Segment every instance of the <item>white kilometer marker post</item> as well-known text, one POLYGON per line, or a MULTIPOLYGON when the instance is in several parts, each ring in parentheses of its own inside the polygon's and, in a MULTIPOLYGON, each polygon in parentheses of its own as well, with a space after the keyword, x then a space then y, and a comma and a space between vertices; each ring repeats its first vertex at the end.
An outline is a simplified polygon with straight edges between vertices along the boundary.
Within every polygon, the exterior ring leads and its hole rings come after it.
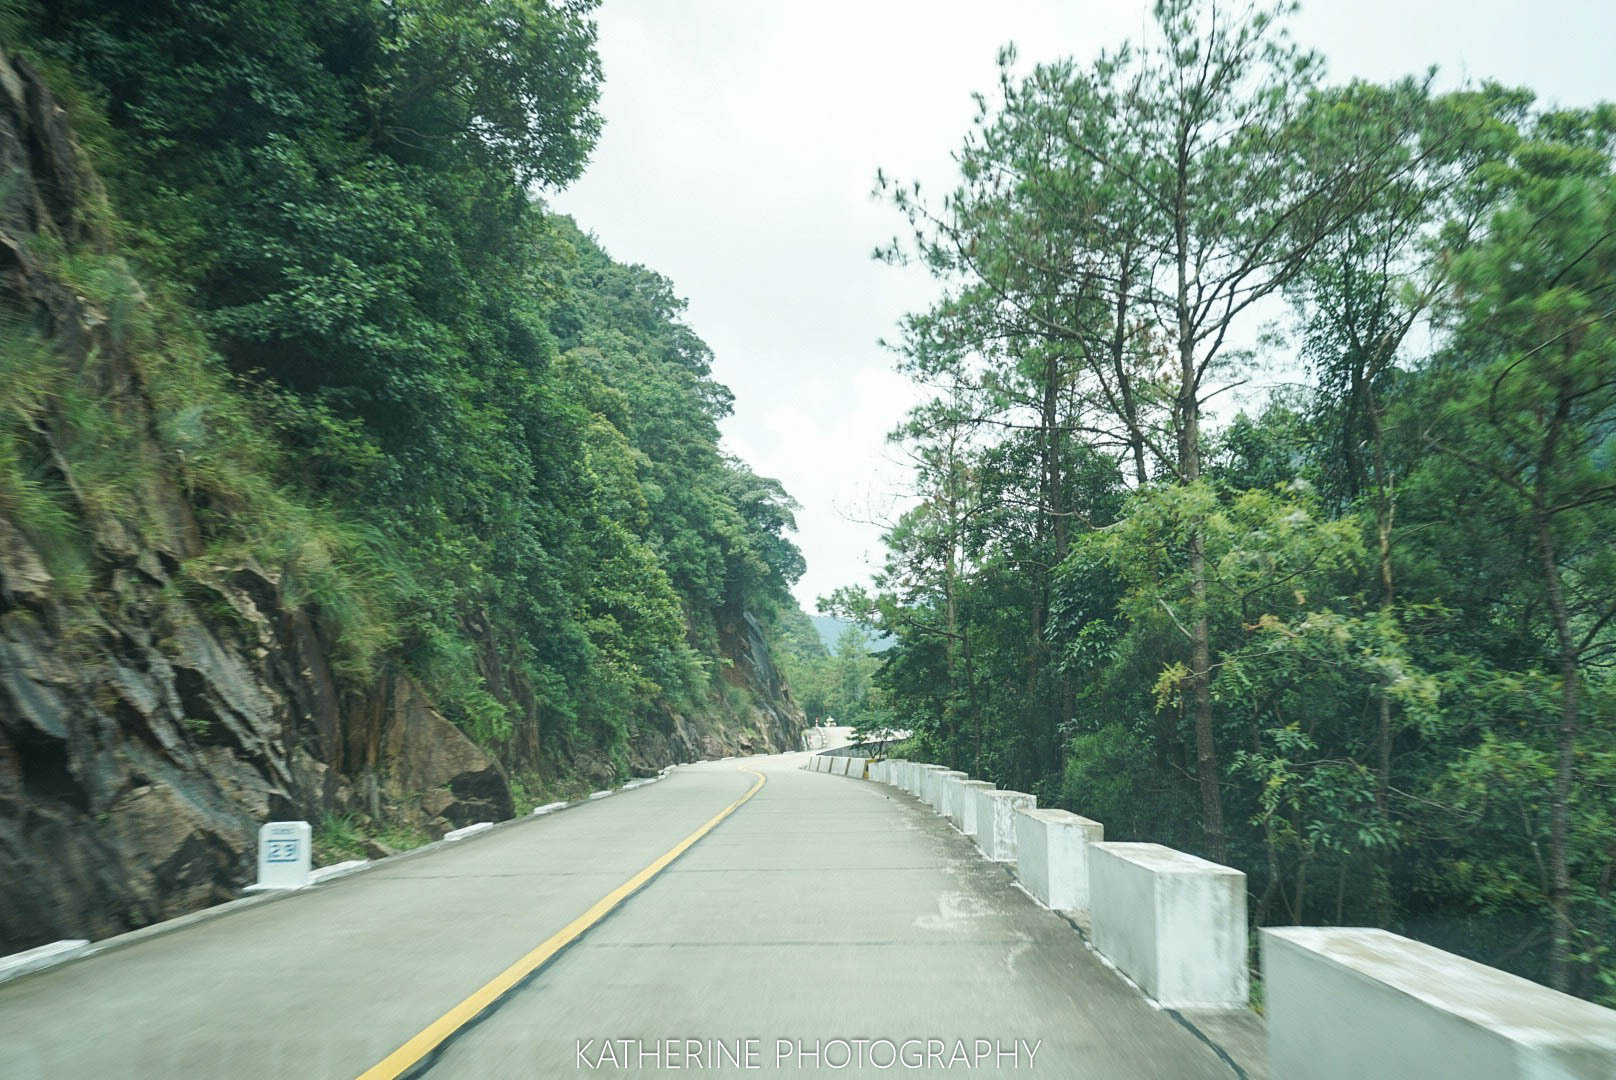
POLYGON ((248 887, 248 891, 255 891, 304 888, 311 883, 312 852, 312 830, 308 822, 270 822, 260 827, 258 845, 258 883, 248 887))

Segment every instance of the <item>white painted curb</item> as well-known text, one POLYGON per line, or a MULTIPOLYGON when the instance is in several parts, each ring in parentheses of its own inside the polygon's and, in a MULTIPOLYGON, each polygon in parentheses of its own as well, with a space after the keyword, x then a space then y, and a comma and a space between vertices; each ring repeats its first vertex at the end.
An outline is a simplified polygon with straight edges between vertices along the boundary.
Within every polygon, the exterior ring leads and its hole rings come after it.
POLYGON ((322 882, 332 880, 364 869, 369 866, 371 860, 363 859, 346 861, 328 866, 315 868, 310 873, 311 884, 318 884, 322 882))
MULTIPOLYGON (((377 860, 352 860, 311 870, 309 885, 302 888, 261 888, 255 885, 244 886, 243 896, 93 942, 82 939, 66 939, 0 958, 0 983, 27 974, 134 945, 249 908, 299 895, 311 888, 383 865, 428 854, 463 839, 586 803, 590 799, 615 794, 610 790, 596 793, 583 800, 553 802, 498 823, 483 822, 447 833, 442 839, 377 860)), ((624 785, 623 790, 655 783, 681 767, 671 763, 654 776, 624 785)))
POLYGON ((92 945, 87 939, 64 939, 0 958, 0 983, 30 972, 43 969, 89 953, 92 945))

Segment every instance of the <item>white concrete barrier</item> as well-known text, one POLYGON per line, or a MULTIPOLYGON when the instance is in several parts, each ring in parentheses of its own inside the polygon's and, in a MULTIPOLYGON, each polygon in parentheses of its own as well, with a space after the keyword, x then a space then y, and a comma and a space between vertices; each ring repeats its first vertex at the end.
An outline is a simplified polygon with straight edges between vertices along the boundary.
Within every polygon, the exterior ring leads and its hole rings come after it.
POLYGON ((852 775, 852 764, 854 759, 850 756, 839 756, 837 764, 836 775, 847 776, 852 775))
MULTIPOLYGON (((1246 1007, 1249 995, 1245 875, 1238 871, 1158 844, 1101 842, 1089 845, 1090 907, 1095 948, 1159 1002, 1168 1007, 1246 1007)), ((1372 1032, 1364 1028, 1359 1037, 1370 1037, 1372 1032)))
POLYGON ((1089 844, 1103 841, 1103 824, 1060 809, 1023 809, 1016 810, 1016 846, 1017 876, 1025 888, 1049 908, 1056 910, 1087 910, 1089 906, 1089 844))
POLYGON ((933 774, 928 802, 939 815, 945 816, 944 803, 953 782, 969 778, 966 773, 956 770, 943 770, 933 774))
POLYGON ((979 847, 988 859, 999 862, 1011 862, 1016 860, 1016 810, 1036 808, 1036 798, 1030 794, 1005 790, 987 789, 977 791, 976 796, 978 806, 975 835, 979 847))
MULTIPOLYGON (((609 789, 603 789, 591 793, 587 796, 588 800, 598 800, 610 797, 615 793, 609 789)), ((720 759, 723 760, 730 760, 728 759, 720 759)))
POLYGON ((940 815, 948 819, 957 829, 959 825, 959 809, 964 784, 972 782, 967 774, 959 772, 958 776, 944 777, 940 785, 940 815))
POLYGON ((895 788, 901 788, 904 770, 908 763, 905 759, 890 759, 889 762, 887 783, 895 788))
POLYGON ((955 804, 957 815, 951 813, 950 818, 958 829, 966 835, 974 838, 975 834, 979 793, 983 790, 992 790, 995 786, 992 782, 977 780, 959 781, 955 804))
POLYGON ((885 760, 875 759, 871 759, 869 766, 869 780, 876 782, 885 782, 885 775, 887 763, 885 760))
POLYGON ((268 822, 259 829, 257 868, 258 877, 256 885, 246 887, 249 892, 271 890, 303 888, 310 884, 312 869, 312 830, 309 823, 300 821, 268 822))
POLYGON ((443 839, 447 841, 457 841, 493 828, 493 822, 478 822, 459 829, 452 830, 444 834, 443 839))
POLYGON ((535 807, 531 813, 535 816, 543 816, 565 808, 570 804, 564 801, 557 801, 535 807))
POLYGON ((1271 1074, 1274 1080, 1403 1077, 1437 1080, 1608 1080, 1616 1075, 1616 1012, 1379 928, 1291 927, 1260 931, 1271 1074))
POLYGON ((915 794, 923 802, 931 804, 935 796, 937 777, 946 769, 942 766, 934 764, 923 764, 919 768, 915 794))

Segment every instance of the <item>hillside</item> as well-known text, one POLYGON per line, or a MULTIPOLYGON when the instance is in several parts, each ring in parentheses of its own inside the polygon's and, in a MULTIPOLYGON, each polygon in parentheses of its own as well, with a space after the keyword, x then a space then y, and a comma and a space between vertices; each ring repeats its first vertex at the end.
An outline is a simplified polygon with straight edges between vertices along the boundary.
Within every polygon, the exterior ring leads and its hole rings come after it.
POLYGON ((230 897, 250 879, 253 834, 266 819, 310 819, 323 851, 377 837, 400 847, 681 760, 794 746, 802 719, 771 656, 801 563, 785 491, 718 450, 717 422, 729 405, 667 279, 611 259, 588 235, 525 194, 577 174, 594 136, 598 76, 588 23, 569 5, 520 26, 424 35, 357 4, 148 6, 73 3, 5 9, 0 86, 0 301, 6 407, 0 430, 0 952, 63 937, 102 937, 230 897), (476 102, 432 77, 447 64, 476 84, 476 102), (542 55, 542 71, 502 65, 542 55))
MULTIPOLYGON (((810 615, 809 617, 827 651, 834 653, 842 634, 848 629, 857 625, 852 621, 832 615, 810 615)), ((876 636, 865 631, 865 636, 870 652, 881 652, 891 647, 894 642, 890 636, 876 636)))

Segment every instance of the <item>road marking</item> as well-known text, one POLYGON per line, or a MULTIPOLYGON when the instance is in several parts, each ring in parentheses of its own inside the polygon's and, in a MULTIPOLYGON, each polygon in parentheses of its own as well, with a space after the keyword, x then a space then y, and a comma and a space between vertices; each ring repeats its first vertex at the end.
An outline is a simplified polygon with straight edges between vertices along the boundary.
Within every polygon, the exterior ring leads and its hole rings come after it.
POLYGON ((579 937, 652 879, 694 844, 755 795, 765 784, 764 775, 746 768, 757 780, 744 794, 560 930, 433 1022, 378 1063, 360 1075, 358 1080, 396 1080, 542 966, 562 949, 579 937))

